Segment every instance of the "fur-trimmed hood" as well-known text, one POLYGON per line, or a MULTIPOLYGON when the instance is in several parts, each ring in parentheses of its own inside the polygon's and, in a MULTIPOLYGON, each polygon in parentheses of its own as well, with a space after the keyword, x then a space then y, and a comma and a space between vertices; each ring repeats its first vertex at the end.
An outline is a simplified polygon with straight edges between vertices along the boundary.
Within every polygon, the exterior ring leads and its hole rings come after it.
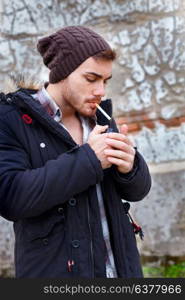
POLYGON ((5 94, 16 92, 17 90, 21 88, 23 89, 38 90, 43 87, 44 83, 45 82, 37 80, 33 77, 35 76, 27 76, 22 74, 18 74, 15 78, 15 75, 8 75, 4 81, 3 87, 1 91, 2 92, 5 94))

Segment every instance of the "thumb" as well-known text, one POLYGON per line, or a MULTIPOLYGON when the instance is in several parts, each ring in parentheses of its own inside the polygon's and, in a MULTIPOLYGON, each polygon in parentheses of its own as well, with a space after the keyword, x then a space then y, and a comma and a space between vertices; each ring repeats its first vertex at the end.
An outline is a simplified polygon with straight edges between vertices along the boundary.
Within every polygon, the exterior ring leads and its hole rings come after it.
POLYGON ((98 134, 105 132, 108 127, 108 125, 103 126, 99 125, 96 125, 92 131, 91 133, 98 134))
POLYGON ((127 135, 128 131, 128 126, 125 124, 123 124, 120 129, 120 133, 126 135, 127 135))

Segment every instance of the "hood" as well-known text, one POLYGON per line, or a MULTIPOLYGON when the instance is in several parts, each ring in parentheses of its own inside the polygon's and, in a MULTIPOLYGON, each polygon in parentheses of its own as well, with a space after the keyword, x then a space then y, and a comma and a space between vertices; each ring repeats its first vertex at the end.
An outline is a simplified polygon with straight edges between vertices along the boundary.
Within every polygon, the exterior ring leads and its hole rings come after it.
POLYGON ((34 78, 34 76, 27 76, 22 74, 18 74, 18 75, 9 75, 5 78, 2 90, 0 91, 3 92, 5 94, 13 93, 20 89, 37 90, 43 87, 44 82, 39 81, 34 78))

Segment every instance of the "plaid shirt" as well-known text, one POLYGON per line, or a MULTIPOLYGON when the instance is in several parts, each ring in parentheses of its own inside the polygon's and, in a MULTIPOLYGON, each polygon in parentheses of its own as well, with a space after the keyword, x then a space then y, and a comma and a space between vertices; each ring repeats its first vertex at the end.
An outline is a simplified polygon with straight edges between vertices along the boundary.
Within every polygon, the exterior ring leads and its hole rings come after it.
MULTIPOLYGON (((103 197, 100 184, 96 184, 96 188, 98 201, 99 205, 101 220, 103 235, 106 246, 107 251, 107 255, 105 263, 106 265, 106 277, 109 278, 116 278, 117 276, 113 253, 111 247, 110 241, 110 237, 107 220, 103 201, 103 197)), ((55 121, 59 123, 67 130, 65 126, 62 123, 62 113, 60 109, 56 103, 50 96, 47 91, 45 87, 44 87, 36 93, 33 97, 40 102, 49 115, 54 118, 55 121)), ((87 143, 88 137, 92 129, 92 126, 90 126, 90 119, 92 122, 92 119, 86 118, 79 116, 82 124, 83 132, 83 143, 87 143)), ((94 125, 96 124, 96 120, 94 118, 94 125)))

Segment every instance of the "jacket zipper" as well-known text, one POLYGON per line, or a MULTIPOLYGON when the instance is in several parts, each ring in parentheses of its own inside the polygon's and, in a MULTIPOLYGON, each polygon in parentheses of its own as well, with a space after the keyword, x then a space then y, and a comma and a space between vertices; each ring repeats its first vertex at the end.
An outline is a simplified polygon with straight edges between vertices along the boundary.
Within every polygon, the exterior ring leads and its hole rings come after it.
POLYGON ((94 269, 94 253, 93 249, 92 236, 92 232, 90 222, 90 215, 89 204, 89 200, 87 197, 87 212, 88 220, 88 224, 90 235, 90 252, 91 256, 92 272, 92 278, 96 277, 93 275, 95 274, 94 269))

